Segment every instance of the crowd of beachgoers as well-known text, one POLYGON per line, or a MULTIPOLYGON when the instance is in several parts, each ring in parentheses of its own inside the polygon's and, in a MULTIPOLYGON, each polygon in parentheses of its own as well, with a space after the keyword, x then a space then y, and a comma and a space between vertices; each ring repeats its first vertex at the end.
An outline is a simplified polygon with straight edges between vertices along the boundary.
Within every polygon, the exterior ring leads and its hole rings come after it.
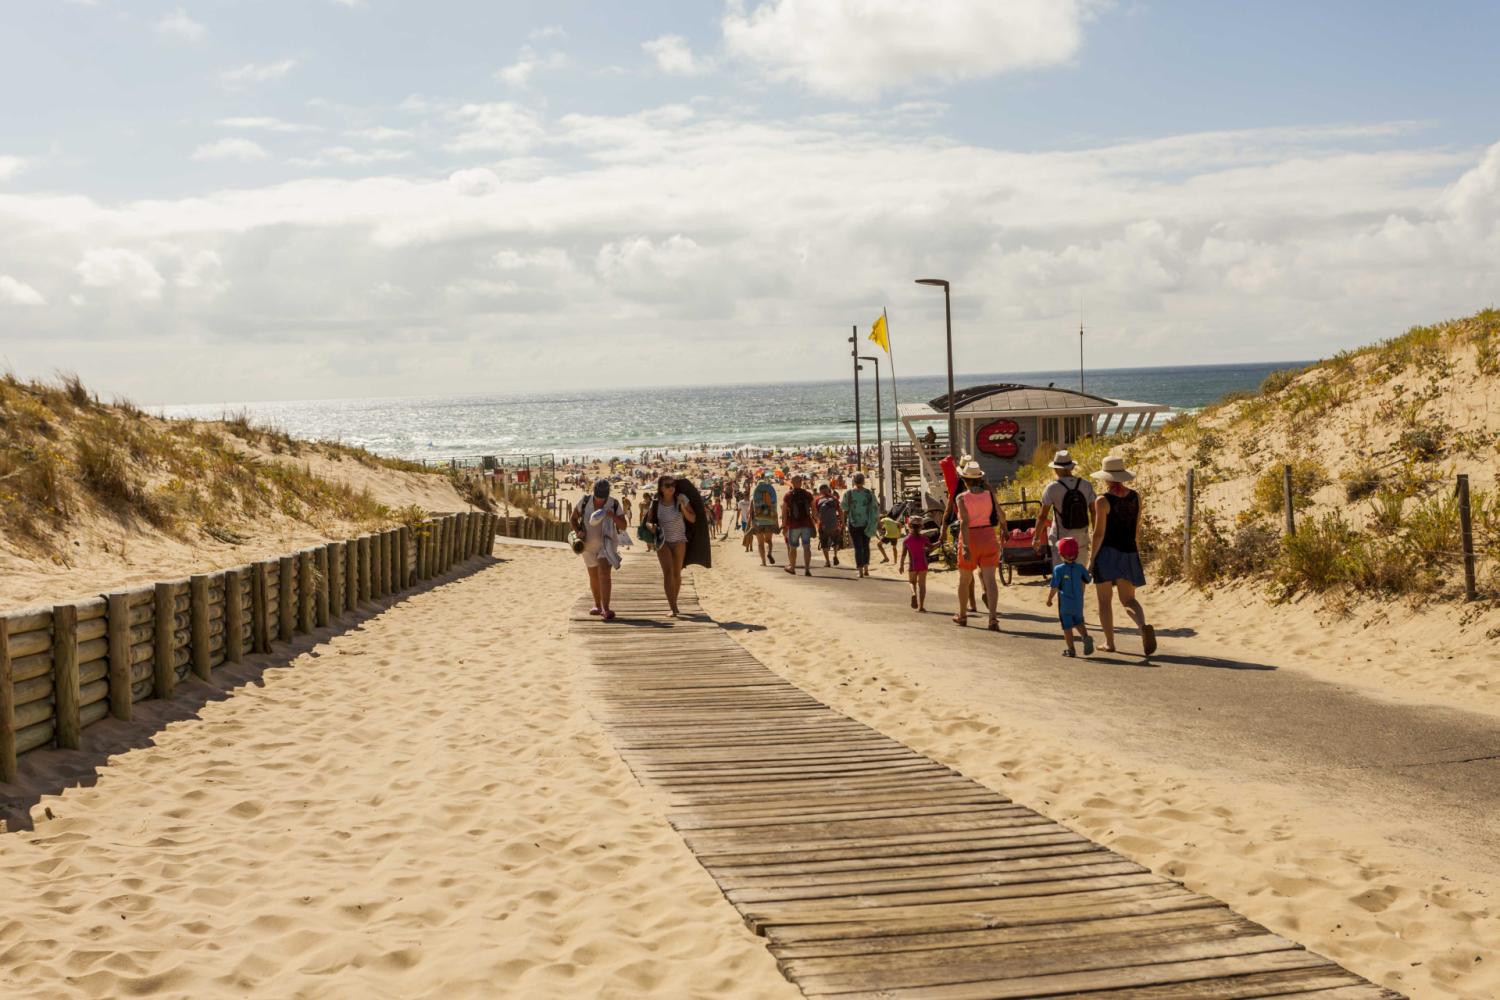
POLYGON ((811 578, 815 549, 825 569, 841 566, 847 549, 858 578, 868 577, 873 553, 907 579, 912 611, 927 612, 927 576, 938 565, 958 570, 957 605, 951 621, 963 627, 982 601, 988 630, 1002 632, 997 576, 1005 560, 1043 566, 1048 579, 1046 606, 1056 608, 1066 656, 1092 655, 1096 644, 1085 623, 1084 598, 1090 584, 1096 592, 1105 652, 1117 652, 1114 618, 1115 599, 1140 632, 1143 655, 1155 653, 1156 639, 1136 592, 1146 581, 1139 553, 1140 495, 1127 485, 1135 478, 1121 457, 1110 455, 1091 476, 1081 476, 1069 451, 1057 451, 1050 464, 1057 478, 1040 497, 1039 517, 1009 522, 979 463, 967 455, 942 461, 948 495, 941 511, 908 502, 884 503, 864 472, 877 462, 872 450, 828 448, 810 450, 748 449, 715 452, 705 448, 689 453, 643 452, 637 457, 565 462, 558 472, 562 486, 583 492, 569 513, 574 548, 584 561, 594 602, 591 613, 612 621, 611 574, 622 562, 621 550, 638 541, 659 560, 670 615, 676 617, 683 570, 689 565, 711 566, 711 544, 734 538, 764 566, 811 578))

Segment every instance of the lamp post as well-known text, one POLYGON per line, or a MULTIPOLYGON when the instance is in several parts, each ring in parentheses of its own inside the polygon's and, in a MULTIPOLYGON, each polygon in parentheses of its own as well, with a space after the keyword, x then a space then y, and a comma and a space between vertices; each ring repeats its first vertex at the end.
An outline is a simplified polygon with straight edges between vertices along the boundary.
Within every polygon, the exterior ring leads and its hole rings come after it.
POLYGON ((917 284, 939 286, 944 290, 946 334, 948 392, 947 396, 949 456, 956 461, 958 457, 956 449, 956 425, 954 395, 954 376, 952 342, 950 285, 946 279, 936 278, 915 279, 917 284))
POLYGON ((857 354, 858 346, 858 325, 851 325, 852 334, 848 339, 851 346, 851 359, 853 370, 856 435, 856 470, 862 470, 862 438, 860 408, 859 375, 860 367, 857 354))
POLYGON ((877 437, 877 473, 880 485, 878 492, 882 509, 885 507, 884 486, 883 424, 880 393, 880 359, 875 356, 859 356, 859 360, 872 362, 875 366, 877 437))

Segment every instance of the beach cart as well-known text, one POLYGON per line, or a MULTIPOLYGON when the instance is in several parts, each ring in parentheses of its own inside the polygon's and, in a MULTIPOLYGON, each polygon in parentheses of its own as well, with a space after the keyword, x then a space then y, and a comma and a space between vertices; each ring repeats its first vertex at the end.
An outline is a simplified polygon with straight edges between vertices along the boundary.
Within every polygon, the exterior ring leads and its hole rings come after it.
POLYGON ((998 574, 1003 584, 1010 585, 1015 574, 1045 576, 1051 573, 1050 553, 1044 548, 1039 555, 1033 547, 1036 523, 1042 506, 1038 500, 1000 503, 1002 524, 999 528, 1001 545, 1001 559, 998 574))

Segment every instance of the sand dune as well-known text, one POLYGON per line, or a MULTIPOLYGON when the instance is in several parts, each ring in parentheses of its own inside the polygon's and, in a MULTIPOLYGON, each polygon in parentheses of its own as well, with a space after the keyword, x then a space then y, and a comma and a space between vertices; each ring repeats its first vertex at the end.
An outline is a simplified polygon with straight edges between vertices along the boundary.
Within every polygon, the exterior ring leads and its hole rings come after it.
POLYGON ((413 598, 265 676, 265 683, 204 707, 201 720, 171 724, 150 747, 113 758, 95 786, 45 799, 34 808, 36 830, 0 836, 0 978, 6 996, 559 997, 791 997, 797 995, 642 791, 589 717, 562 614, 582 588, 576 560, 558 551, 507 549, 502 564, 413 598))

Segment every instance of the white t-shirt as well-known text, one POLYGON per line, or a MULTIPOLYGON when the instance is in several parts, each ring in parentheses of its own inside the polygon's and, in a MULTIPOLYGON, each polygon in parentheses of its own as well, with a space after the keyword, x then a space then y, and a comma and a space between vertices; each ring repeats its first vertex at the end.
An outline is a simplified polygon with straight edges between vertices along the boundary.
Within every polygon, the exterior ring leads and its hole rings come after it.
POLYGON ((1066 476, 1049 483, 1044 489, 1041 496, 1042 504, 1052 508, 1052 513, 1049 519, 1049 540, 1055 542, 1065 535, 1076 537, 1087 536, 1088 524, 1081 528, 1064 530, 1060 522, 1061 506, 1070 487, 1079 489, 1088 507, 1091 511, 1097 497, 1090 482, 1083 477, 1066 476))

